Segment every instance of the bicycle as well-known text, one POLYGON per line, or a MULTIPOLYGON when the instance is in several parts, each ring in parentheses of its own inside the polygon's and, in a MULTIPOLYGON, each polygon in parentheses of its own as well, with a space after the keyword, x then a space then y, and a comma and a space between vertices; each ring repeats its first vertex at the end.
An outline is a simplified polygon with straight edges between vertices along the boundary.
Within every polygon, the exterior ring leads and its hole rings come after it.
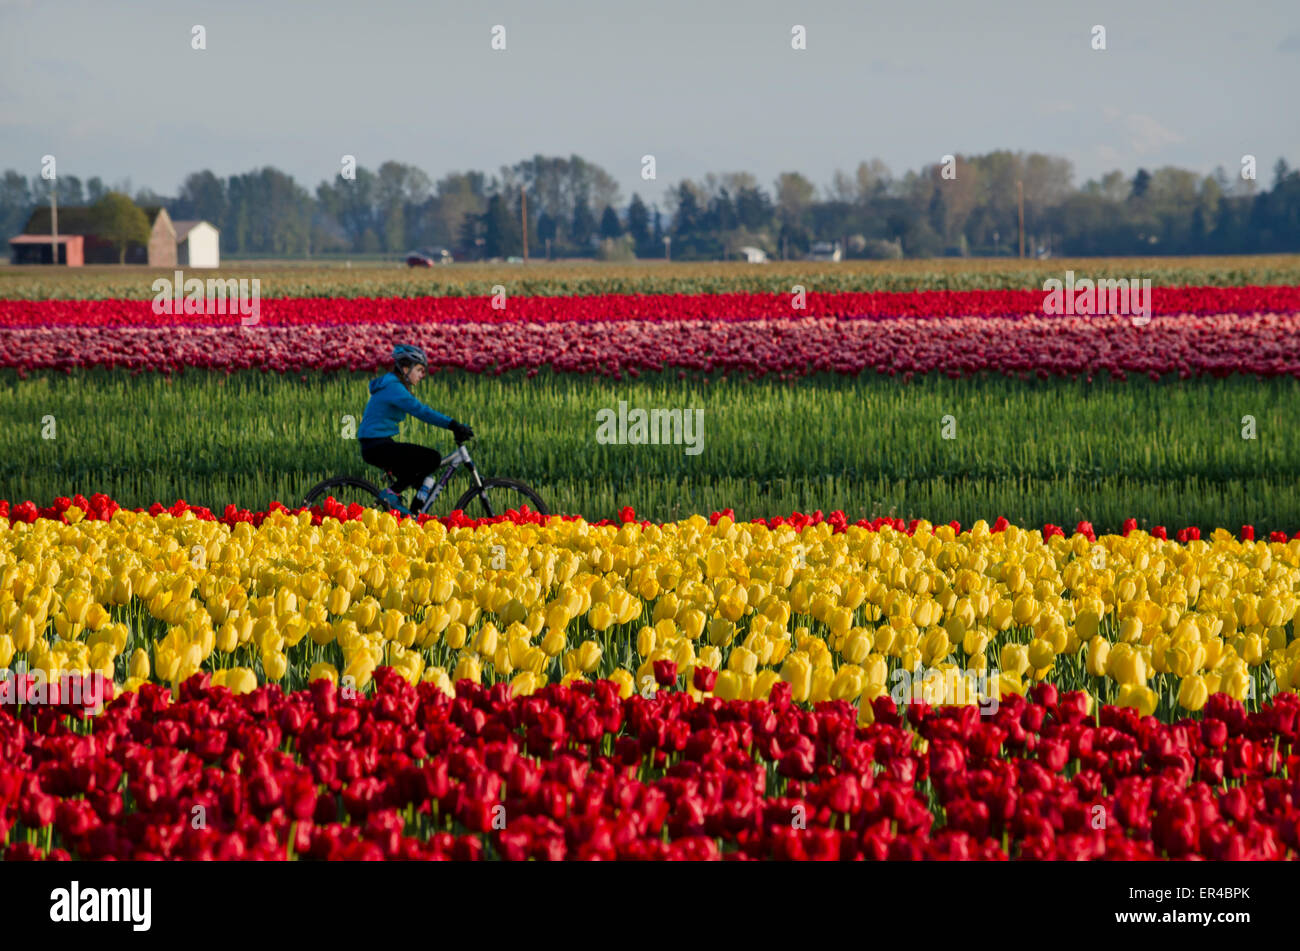
MULTIPOLYGON (((511 509, 519 509, 525 502, 541 515, 550 514, 541 497, 523 482, 507 478, 483 478, 474 463, 465 444, 458 441, 456 450, 442 460, 436 472, 441 473, 424 504, 410 514, 416 515, 429 513, 456 470, 462 466, 466 467, 474 483, 459 499, 454 507, 472 516, 470 506, 476 502, 483 516, 492 517, 511 509)), ((353 476, 335 476, 313 486, 304 497, 303 506, 312 506, 330 497, 343 504, 360 500, 362 505, 371 505, 387 512, 389 505, 381 494, 384 490, 369 480, 353 476)), ((392 472, 386 470, 388 491, 395 491, 395 478, 392 472)))

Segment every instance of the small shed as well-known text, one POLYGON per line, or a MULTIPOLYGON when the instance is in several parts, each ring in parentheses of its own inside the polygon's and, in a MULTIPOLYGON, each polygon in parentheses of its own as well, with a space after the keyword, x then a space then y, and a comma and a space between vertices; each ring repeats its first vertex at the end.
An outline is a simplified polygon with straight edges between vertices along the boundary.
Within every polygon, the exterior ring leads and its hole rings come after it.
POLYGON ((179 266, 197 268, 219 268, 219 231, 207 221, 197 220, 177 220, 173 224, 175 230, 177 263, 179 266))
MULTIPOLYGON (((16 265, 27 264, 54 264, 51 235, 22 234, 9 239, 11 263, 16 265)), ((80 235, 60 234, 57 238, 59 253, 58 264, 73 267, 80 267, 84 265, 84 237, 80 235)))

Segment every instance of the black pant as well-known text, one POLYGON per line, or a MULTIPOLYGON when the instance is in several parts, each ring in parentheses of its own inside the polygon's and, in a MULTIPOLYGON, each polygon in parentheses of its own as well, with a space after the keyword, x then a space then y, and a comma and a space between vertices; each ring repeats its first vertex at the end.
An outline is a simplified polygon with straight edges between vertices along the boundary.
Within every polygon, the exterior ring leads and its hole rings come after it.
POLYGON ((419 486, 427 475, 436 471, 440 465, 442 457, 437 450, 416 444, 397 442, 392 437, 377 439, 359 439, 362 458, 367 463, 392 472, 395 478, 393 488, 398 491, 419 486))

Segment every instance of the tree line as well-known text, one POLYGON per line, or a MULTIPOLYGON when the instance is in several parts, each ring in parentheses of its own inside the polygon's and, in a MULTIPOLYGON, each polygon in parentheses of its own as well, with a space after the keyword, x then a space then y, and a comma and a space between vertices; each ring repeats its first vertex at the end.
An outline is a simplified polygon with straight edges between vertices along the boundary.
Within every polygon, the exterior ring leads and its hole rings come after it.
MULTIPOLYGON (((637 193, 624 203, 615 180, 605 169, 580 157, 533 156, 490 175, 481 171, 451 172, 435 181, 414 165, 393 161, 321 182, 312 193, 289 174, 270 166, 223 178, 207 170, 189 174, 173 198, 142 189, 131 196, 137 205, 165 205, 173 219, 205 219, 220 229, 225 254, 295 258, 332 254, 402 254, 416 248, 443 247, 466 259, 518 256, 524 252, 523 205, 527 204, 527 250, 532 257, 568 257, 710 259, 737 257, 743 247, 757 247, 774 257, 801 258, 816 241, 835 242, 846 257, 870 258, 1015 255, 1019 253, 1018 182, 1023 188, 1027 255, 1223 254, 1300 251, 1300 173, 1278 159, 1267 187, 1252 176, 1218 169, 1209 176, 1173 167, 1139 169, 1130 177, 1117 170, 1075 187, 1069 160, 1044 154, 997 151, 982 155, 956 156, 897 177, 879 160, 862 161, 852 172, 838 171, 821 190, 800 172, 783 172, 767 189, 750 172, 715 173, 670 184, 651 205, 637 193)), ((52 182, 8 170, 0 181, 0 234, 20 233, 35 206, 48 203, 52 182)), ((101 178, 58 177, 59 206, 118 204, 131 183, 106 187, 101 178)))

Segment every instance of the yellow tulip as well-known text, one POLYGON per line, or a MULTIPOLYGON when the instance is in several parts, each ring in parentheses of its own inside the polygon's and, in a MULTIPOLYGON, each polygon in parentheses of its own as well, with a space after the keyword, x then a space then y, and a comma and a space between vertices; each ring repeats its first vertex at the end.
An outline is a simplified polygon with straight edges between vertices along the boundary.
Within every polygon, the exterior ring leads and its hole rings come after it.
POLYGON ((481 682, 481 665, 477 657, 471 654, 462 654, 452 676, 454 681, 470 680, 477 684, 481 682))
POLYGON ((777 671, 770 669, 760 671, 752 677, 752 682, 748 684, 749 699, 754 700, 767 699, 773 686, 781 680, 777 671))
POLYGON ((682 612, 676 619, 677 625, 690 640, 698 640, 704 630, 706 618, 703 612, 697 609, 691 608, 682 612))
POLYGON ((857 629, 847 640, 842 651, 843 658, 850 664, 861 664, 872 650, 873 640, 871 634, 864 629, 857 629))
POLYGON ((963 650, 969 657, 984 652, 989 642, 989 636, 987 632, 975 629, 970 629, 963 635, 962 642, 963 650))
POLYGON ((356 690, 362 689, 367 686, 377 665, 373 657, 366 651, 357 651, 350 657, 345 657, 345 665, 341 677, 341 683, 350 682, 356 690))
POLYGON ((576 661, 578 669, 587 674, 594 672, 600 664, 602 656, 602 648, 595 640, 587 640, 580 645, 576 653, 576 661))
POLYGON ((539 685, 537 676, 530 671, 521 671, 510 682, 512 696, 523 697, 529 696, 537 690, 539 685))
POLYGON ((448 696, 455 697, 454 685, 444 668, 436 666, 431 666, 426 668, 422 675, 422 681, 433 684, 437 689, 448 696))
POLYGON ((283 652, 275 650, 263 653, 262 658, 263 669, 268 681, 277 682, 284 678, 288 668, 288 658, 283 652))
MULTIPOLYGON (((805 701, 810 697, 812 686, 812 667, 806 654, 796 653, 787 657, 780 672, 781 679, 791 685, 791 699, 800 702, 805 701)), ((715 687, 715 694, 720 695, 717 690, 715 687)))
POLYGON ((225 685, 233 694, 238 695, 250 693, 257 689, 258 685, 254 671, 248 668, 237 667, 226 670, 225 685))
POLYGON ((36 642, 37 626, 35 620, 31 615, 24 613, 16 616, 11 627, 11 638, 17 652, 30 651, 36 642))
POLYGON ((1250 695, 1253 689, 1253 682, 1246 669, 1239 667, 1233 667, 1223 678, 1220 690, 1239 701, 1245 701, 1250 695))
POLYGON ((309 683, 318 680, 327 680, 337 686, 339 679, 339 675, 337 669, 331 664, 324 662, 319 662, 312 665, 309 671, 307 679, 309 683))
POLYGON ((1100 622, 1100 615, 1094 610, 1089 609, 1082 612, 1075 618, 1075 628, 1078 635, 1081 639, 1090 640, 1097 635, 1100 622))
POLYGON ((708 622, 708 644, 719 647, 725 647, 731 644, 736 634, 736 628, 735 624, 723 617, 715 617, 708 622))
POLYGON ((864 687, 862 669, 851 666, 846 666, 836 673, 830 687, 830 699, 840 700, 855 701, 861 693, 864 687))
POLYGON ((1094 637, 1089 641, 1086 668, 1089 674, 1098 677, 1106 676, 1107 662, 1110 651, 1110 643, 1099 635, 1094 637))
POLYGON ((1143 716, 1153 715, 1158 704, 1158 697, 1154 690, 1144 685, 1132 683, 1121 685, 1116 702, 1118 706, 1131 708, 1136 710, 1143 716))
POLYGON ((1250 667, 1259 667, 1263 662, 1263 642, 1258 634, 1249 634, 1244 638, 1244 642, 1240 650, 1241 657, 1250 667))
POLYGON ((615 623, 616 617, 609 604, 602 602, 592 606, 587 616, 588 623, 595 631, 604 631, 615 623))
POLYGON ((1138 686, 1145 685, 1148 675, 1147 667, 1143 654, 1126 644, 1120 644, 1111 650, 1107 662, 1107 674, 1120 685, 1138 686))
POLYGON ((327 607, 330 613, 334 615, 342 615, 347 611, 351 602, 351 598, 349 590, 342 586, 337 586, 330 591, 327 600, 327 607))
POLYGON ((989 618, 993 628, 998 631, 1006 631, 1011 626, 1013 619, 1014 606, 1012 602, 1004 597, 993 604, 990 613, 989 618))
POLYGON ((1202 677, 1193 675, 1182 680, 1178 694, 1178 702, 1183 708, 1193 712, 1201 710, 1207 701, 1209 694, 1208 689, 1202 677))
POLYGON ((744 691, 743 676, 732 670, 724 670, 718 674, 713 691, 715 697, 724 700, 740 700, 744 691))
POLYGON ((737 647, 732 651, 727 664, 727 669, 740 673, 755 674, 758 666, 758 659, 754 652, 742 647, 737 647))
POLYGON ((865 691, 861 696, 859 703, 858 725, 864 727, 871 725, 875 721, 872 703, 874 697, 865 691))
POLYGON ((132 655, 128 665, 128 676, 144 680, 148 680, 151 668, 149 654, 142 648, 136 648, 132 655))
POLYGON ((946 631, 941 627, 930 632, 923 641, 921 650, 923 662, 928 666, 932 665, 946 657, 951 651, 952 647, 946 631))
POLYGON ((1030 667, 1036 671, 1045 671, 1054 665, 1056 653, 1051 644, 1042 639, 1035 638, 1028 646, 1028 658, 1030 667))
POLYGON ((1031 667, 1027 646, 1020 644, 1009 644, 1004 645, 1000 653, 1000 666, 1002 671, 1010 673, 1017 678, 1031 667))

